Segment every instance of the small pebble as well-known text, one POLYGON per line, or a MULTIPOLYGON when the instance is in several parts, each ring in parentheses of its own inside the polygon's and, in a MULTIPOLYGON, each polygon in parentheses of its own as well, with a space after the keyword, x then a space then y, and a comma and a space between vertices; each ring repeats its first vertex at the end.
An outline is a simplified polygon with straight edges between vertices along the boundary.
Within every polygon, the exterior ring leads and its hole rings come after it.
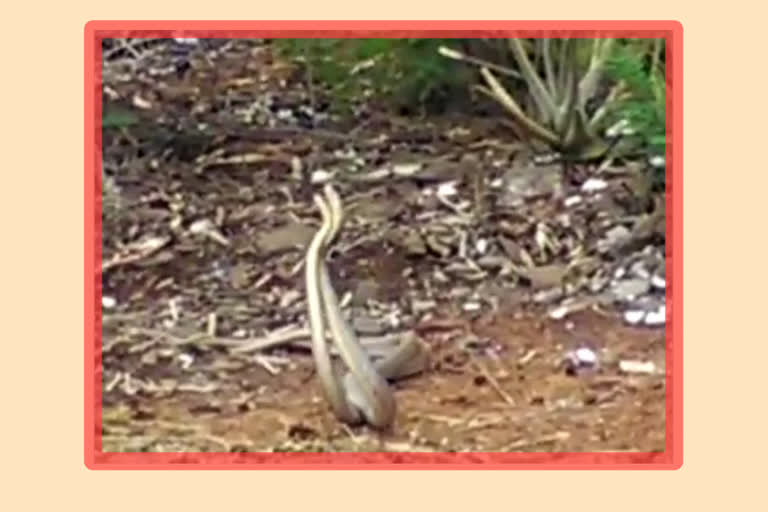
POLYGON ((566 208, 571 207, 578 204, 582 202, 582 197, 577 195, 572 196, 568 197, 564 200, 564 205, 566 208))
POLYGON ((585 347, 583 347, 576 350, 575 354, 580 363, 588 365, 592 365, 596 364, 597 360, 597 356, 594 351, 585 347))
POLYGON ((636 325, 642 321, 646 314, 646 312, 641 310, 629 310, 624 313, 624 317, 625 321, 631 325, 636 325))
POLYGON ((649 161, 650 165, 657 168, 663 168, 665 165, 665 157, 663 156, 653 156, 649 161))
POLYGON ((447 197, 457 195, 456 184, 455 180, 450 182, 447 182, 439 185, 437 190, 437 194, 442 197, 447 197))
POLYGON ((621 371, 626 373, 635 374, 639 373, 646 374, 650 374, 654 373, 656 369, 655 364, 651 361, 645 361, 647 362, 639 361, 627 360, 623 360, 619 362, 619 367, 621 371))
POLYGON ((649 326, 656 326, 665 324, 665 312, 666 308, 665 305, 661 305, 654 311, 648 312, 645 318, 645 324, 649 326))
POLYGON ((590 178, 582 185, 581 190, 588 193, 603 190, 607 187, 607 182, 601 179, 595 178, 590 178))
POLYGON ((481 309, 481 305, 479 303, 475 302, 468 302, 463 305, 463 309, 466 311, 477 311, 481 309))

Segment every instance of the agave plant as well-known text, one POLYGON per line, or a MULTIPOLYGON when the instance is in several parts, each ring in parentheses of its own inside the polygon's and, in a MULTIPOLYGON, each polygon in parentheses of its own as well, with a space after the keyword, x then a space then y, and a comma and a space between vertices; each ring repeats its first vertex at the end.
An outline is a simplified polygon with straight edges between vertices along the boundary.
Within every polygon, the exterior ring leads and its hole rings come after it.
POLYGON ((485 85, 479 85, 475 88, 499 103, 528 134, 564 156, 579 159, 600 158, 610 147, 609 141, 601 136, 600 129, 610 108, 625 92, 624 84, 619 82, 601 99, 599 92, 605 66, 616 39, 543 39, 529 40, 514 38, 507 40, 509 49, 519 69, 513 70, 465 54, 457 50, 441 47, 438 52, 443 56, 479 66, 485 85), (503 74, 524 82, 530 96, 531 104, 528 113, 499 80, 495 74, 503 74))

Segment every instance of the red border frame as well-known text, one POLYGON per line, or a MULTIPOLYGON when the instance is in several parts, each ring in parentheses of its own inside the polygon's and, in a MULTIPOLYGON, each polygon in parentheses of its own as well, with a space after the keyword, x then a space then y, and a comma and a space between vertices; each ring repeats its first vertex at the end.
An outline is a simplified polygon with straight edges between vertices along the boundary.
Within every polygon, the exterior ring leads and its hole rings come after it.
POLYGON ((85 465, 91 469, 679 469, 682 464, 682 183, 682 25, 676 21, 584 21, 131 21, 90 21, 85 26, 85 303, 85 465), (517 37, 563 36, 604 37, 666 37, 667 182, 666 201, 667 321, 665 330, 666 346, 666 439, 664 452, 650 453, 320 453, 105 453, 101 451, 101 277, 101 203, 96 201, 96 191, 101 189, 101 137, 100 38, 107 37, 463 37, 509 37, 513 31, 517 37))

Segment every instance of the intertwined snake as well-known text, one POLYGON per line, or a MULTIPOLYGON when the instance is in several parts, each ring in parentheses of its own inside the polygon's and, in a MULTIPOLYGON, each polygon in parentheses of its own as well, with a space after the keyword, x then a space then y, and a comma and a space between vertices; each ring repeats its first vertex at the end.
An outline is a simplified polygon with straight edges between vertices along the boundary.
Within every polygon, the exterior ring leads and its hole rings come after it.
POLYGON ((350 424, 358 424, 364 421, 376 428, 386 428, 392 425, 396 411, 396 400, 387 380, 406 376, 422 370, 426 361, 424 347, 413 334, 406 334, 388 356, 373 363, 357 340, 354 332, 343 316, 337 295, 333 289, 325 260, 327 250, 338 234, 343 222, 343 210, 340 197, 329 183, 324 189, 324 197, 318 194, 314 195, 314 202, 321 212, 322 224, 310 244, 305 262, 308 314, 312 340, 312 352, 324 393, 338 419, 350 424), (342 360, 349 370, 342 380, 333 369, 326 340, 326 320, 331 338, 342 360))

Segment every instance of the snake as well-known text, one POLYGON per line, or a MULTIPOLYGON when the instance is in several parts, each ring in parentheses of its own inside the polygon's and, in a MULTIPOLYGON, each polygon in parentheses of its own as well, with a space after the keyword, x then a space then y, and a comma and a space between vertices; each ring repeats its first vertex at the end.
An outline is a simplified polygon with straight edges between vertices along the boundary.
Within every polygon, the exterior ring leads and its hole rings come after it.
POLYGON ((308 312, 314 361, 324 394, 337 418, 348 424, 359 424, 364 422, 378 429, 386 429, 392 426, 397 410, 395 396, 386 379, 394 380, 417 372, 424 368, 425 350, 414 333, 406 333, 388 355, 374 363, 360 344, 354 331, 343 316, 337 295, 332 285, 327 265, 325 261, 328 249, 338 235, 344 220, 341 198, 330 183, 323 188, 324 195, 315 194, 313 200, 320 212, 322 223, 309 245, 305 260, 305 274, 308 312), (348 370, 341 380, 333 369, 326 339, 326 324, 331 340, 348 370))

